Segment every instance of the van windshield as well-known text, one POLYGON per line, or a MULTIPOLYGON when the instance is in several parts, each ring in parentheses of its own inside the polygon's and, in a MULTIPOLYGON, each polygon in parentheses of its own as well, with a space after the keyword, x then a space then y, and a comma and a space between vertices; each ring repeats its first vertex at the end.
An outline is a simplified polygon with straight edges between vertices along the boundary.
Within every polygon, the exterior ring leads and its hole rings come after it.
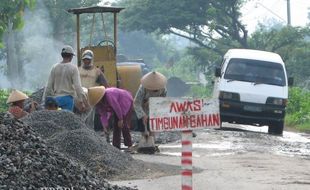
POLYGON ((236 80, 241 81, 252 82, 258 84, 267 84, 281 86, 285 86, 286 84, 285 76, 283 66, 278 63, 256 60, 242 59, 238 59, 234 58, 229 61, 224 77, 226 79, 231 81, 236 80))

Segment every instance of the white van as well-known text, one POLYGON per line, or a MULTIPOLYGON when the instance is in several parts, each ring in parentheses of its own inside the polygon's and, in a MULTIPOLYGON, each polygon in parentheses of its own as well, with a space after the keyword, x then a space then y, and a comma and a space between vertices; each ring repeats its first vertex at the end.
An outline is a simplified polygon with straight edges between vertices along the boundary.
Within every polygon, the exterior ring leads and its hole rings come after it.
POLYGON ((221 122, 226 122, 259 126, 267 125, 269 126, 268 131, 271 134, 281 135, 283 131, 285 113, 288 97, 288 84, 293 84, 293 80, 291 77, 288 82, 285 66, 283 60, 278 54, 270 52, 246 49, 230 49, 224 56, 221 68, 217 68, 215 74, 217 78, 215 82, 214 91, 214 96, 219 97, 220 107, 221 122))

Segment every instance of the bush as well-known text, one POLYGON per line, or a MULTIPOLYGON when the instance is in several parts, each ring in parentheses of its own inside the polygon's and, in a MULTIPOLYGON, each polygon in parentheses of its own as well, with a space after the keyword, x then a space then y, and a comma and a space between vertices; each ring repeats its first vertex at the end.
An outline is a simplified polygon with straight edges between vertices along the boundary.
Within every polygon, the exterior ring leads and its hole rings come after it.
POLYGON ((8 104, 7 106, 6 102, 9 95, 9 91, 8 90, 0 89, 0 112, 6 112, 8 108, 8 104))
POLYGON ((211 97, 213 88, 212 86, 196 85, 194 86, 192 86, 188 96, 196 98, 207 97, 211 97))
POLYGON ((286 124, 305 131, 310 131, 310 92, 306 90, 304 90, 298 87, 294 87, 289 89, 289 100, 287 110, 286 124))

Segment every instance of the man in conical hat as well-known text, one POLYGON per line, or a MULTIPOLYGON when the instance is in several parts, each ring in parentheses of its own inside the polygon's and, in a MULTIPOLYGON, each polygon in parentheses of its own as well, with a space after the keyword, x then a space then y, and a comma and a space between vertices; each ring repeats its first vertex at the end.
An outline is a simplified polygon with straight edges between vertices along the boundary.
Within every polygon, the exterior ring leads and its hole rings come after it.
MULTIPOLYGON (((166 97, 167 92, 166 88, 167 80, 165 76, 158 72, 154 71, 148 73, 141 78, 141 84, 138 90, 134 99, 134 107, 136 114, 138 118, 138 131, 141 131, 144 138, 145 142, 151 142, 145 144, 149 146, 149 149, 150 150, 152 150, 152 147, 155 148, 154 139, 154 134, 150 133, 150 129, 148 125, 149 115, 149 98, 152 97, 166 97), (152 139, 151 141, 149 140, 152 139)), ((147 149, 148 147, 144 147, 147 149)), ((140 145, 143 146, 145 145, 140 145)))
POLYGON ((100 87, 94 87, 88 89, 88 97, 90 105, 95 105, 100 117, 102 124, 105 129, 108 127, 108 122, 110 118, 114 118, 113 134, 113 138, 112 145, 119 149, 121 148, 121 132, 124 139, 125 146, 128 146, 128 150, 131 151, 132 141, 130 133, 130 129, 129 125, 131 120, 131 115, 132 111, 133 101, 132 95, 128 91, 121 89, 112 87, 106 89, 102 86, 100 87))
MULTIPOLYGON (((10 104, 9 107, 8 111, 11 115, 17 119, 19 119, 27 115, 29 113, 25 111, 24 110, 24 104, 25 100, 29 98, 27 95, 22 92, 18 90, 13 90, 10 94, 8 98, 6 103, 9 104, 10 104)), ((30 112, 34 111, 37 103, 36 102, 32 102, 30 108, 30 112)))

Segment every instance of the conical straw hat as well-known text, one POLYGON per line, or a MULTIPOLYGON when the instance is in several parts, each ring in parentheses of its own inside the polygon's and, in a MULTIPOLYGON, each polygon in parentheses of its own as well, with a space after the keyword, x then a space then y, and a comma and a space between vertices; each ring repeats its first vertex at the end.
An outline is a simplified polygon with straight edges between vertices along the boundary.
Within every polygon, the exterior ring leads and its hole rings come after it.
POLYGON ((166 77, 162 74, 158 72, 154 71, 148 73, 141 78, 141 83, 144 88, 151 90, 158 90, 162 89, 166 87, 167 81, 166 77))
POLYGON ((6 103, 8 104, 9 103, 16 102, 22 100, 24 100, 29 98, 27 95, 22 92, 18 90, 16 90, 14 89, 10 94, 8 98, 6 103))
POLYGON ((88 101, 91 106, 95 106, 101 99, 104 95, 105 91, 105 87, 103 86, 97 86, 89 88, 88 89, 88 101))

